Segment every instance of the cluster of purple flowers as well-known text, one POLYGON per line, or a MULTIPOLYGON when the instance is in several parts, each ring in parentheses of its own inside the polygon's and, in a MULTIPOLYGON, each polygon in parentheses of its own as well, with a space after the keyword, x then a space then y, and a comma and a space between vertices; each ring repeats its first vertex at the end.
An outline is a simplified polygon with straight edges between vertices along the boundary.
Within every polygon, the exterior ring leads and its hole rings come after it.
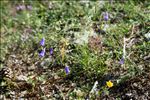
POLYGON ((29 10, 32 10, 32 6, 30 5, 25 5, 27 6, 23 5, 20 5, 16 6, 16 8, 17 11, 23 10, 27 10, 25 9, 29 10))
MULTIPOLYGON (((45 49, 45 47, 39 54, 40 57, 44 57, 45 55, 45 51, 46 53, 45 49)), ((45 44, 45 38, 42 38, 41 42, 40 40, 40 45, 43 47, 45 44)), ((51 56, 53 53, 53 48, 51 48, 49 50, 51 56)))
MULTIPOLYGON (((47 48, 44 48, 43 49, 39 54, 40 57, 44 57, 46 52, 46 50, 45 49, 47 48)), ((44 47, 45 43, 45 38, 42 38, 40 42, 40 44, 43 48, 44 47)), ((66 66, 65 69, 64 69, 66 74, 68 75, 70 72, 69 66, 66 66)), ((50 48, 49 51, 50 55, 53 55, 53 48, 50 48)))

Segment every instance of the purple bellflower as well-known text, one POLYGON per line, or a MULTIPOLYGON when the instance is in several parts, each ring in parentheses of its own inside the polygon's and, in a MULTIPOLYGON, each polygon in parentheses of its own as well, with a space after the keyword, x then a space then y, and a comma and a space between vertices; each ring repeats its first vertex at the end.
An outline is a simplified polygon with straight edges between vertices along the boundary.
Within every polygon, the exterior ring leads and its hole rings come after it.
POLYGON ((53 53, 53 48, 48 49, 50 50, 50 55, 54 54, 53 53))
POLYGON ((120 65, 124 64, 124 58, 122 57, 119 62, 119 64, 122 64, 120 65))
POLYGON ((44 46, 45 42, 45 38, 42 38, 41 42, 40 40, 40 45, 43 46, 44 46))
POLYGON ((39 54, 40 57, 44 57, 45 53, 45 47, 39 54))
POLYGON ((69 66, 66 66, 65 69, 66 74, 68 75, 70 72, 69 66))
POLYGON ((108 21, 109 17, 108 12, 105 12, 103 15, 103 19, 106 21, 108 21))

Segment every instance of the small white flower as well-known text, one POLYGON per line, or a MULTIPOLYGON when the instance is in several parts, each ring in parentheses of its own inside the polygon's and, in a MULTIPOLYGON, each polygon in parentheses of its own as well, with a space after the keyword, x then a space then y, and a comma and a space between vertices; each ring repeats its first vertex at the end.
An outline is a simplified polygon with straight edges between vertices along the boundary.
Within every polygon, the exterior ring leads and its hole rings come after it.
POLYGON ((148 34, 145 34, 145 37, 150 40, 150 33, 146 33, 148 34))
POLYGON ((95 82, 92 89, 91 89, 90 93, 92 93, 96 92, 98 83, 98 81, 95 81, 95 82))

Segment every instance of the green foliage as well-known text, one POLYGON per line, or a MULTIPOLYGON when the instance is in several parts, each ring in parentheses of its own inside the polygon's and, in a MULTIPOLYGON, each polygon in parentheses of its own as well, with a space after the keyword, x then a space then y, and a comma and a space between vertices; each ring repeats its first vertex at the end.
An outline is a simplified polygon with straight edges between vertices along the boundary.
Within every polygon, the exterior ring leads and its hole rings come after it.
MULTIPOLYGON (((47 69, 55 69, 53 73, 54 73, 60 77, 70 77, 72 78, 68 80, 74 81, 74 79, 79 79, 77 84, 81 88, 87 88, 83 91, 87 93, 90 87, 91 89, 91 81, 89 81, 83 86, 79 85, 81 81, 86 78, 93 81, 93 75, 103 83, 104 80, 99 79, 99 77, 102 77, 110 72, 114 74, 117 69, 123 70, 128 74, 124 75, 119 75, 118 80, 123 82, 129 78, 141 74, 144 70, 139 67, 145 68, 148 64, 144 58, 144 57, 149 55, 150 48, 150 44, 149 40, 145 38, 145 34, 149 34, 149 22, 150 18, 149 11, 150 6, 148 1, 142 1, 144 2, 134 0, 121 2, 120 1, 116 1, 112 3, 108 1, 98 1, 92 0, 88 2, 84 0, 78 1, 58 1, 22 0, 16 0, 12 1, 6 0, 2 0, 0 5, 1 15, 0 14, 1 19, 0 28, 1 28, 0 47, 0 67, 1 69, 4 65, 13 66, 7 62, 10 55, 21 55, 23 60, 27 65, 25 66, 35 65, 34 67, 38 68, 42 68, 40 65, 44 59, 53 59, 47 67, 47 69), (102 37, 101 38, 102 49, 99 53, 91 50, 88 44, 88 39, 91 35, 90 34, 102 37), (127 54, 125 60, 125 62, 122 66, 118 63, 123 54, 123 44, 124 46, 123 37, 129 38, 128 45, 133 38, 133 44, 126 49, 127 54), (27 8, 23 10, 17 10, 16 7, 20 5, 26 5, 24 6, 31 5, 33 10, 28 10, 27 8), (43 58, 39 58, 38 52, 44 48, 46 48, 46 54, 43 58), (68 65, 71 71, 71 73, 67 76, 63 70, 66 65, 68 65), (108 12, 109 16, 109 20, 107 22, 103 20, 103 12, 108 12), (45 43, 44 47, 41 47, 39 42, 45 36, 45 43), (62 59, 61 51, 63 47, 65 50, 64 59, 62 59), (54 52, 51 57, 49 53, 49 48, 53 48, 54 52), (63 39, 68 40, 68 45, 64 45, 63 39), (108 23, 108 28, 104 30, 104 26, 108 23), (28 63, 28 57, 32 55, 31 59, 28 63), (96 28, 92 26, 95 24, 96 28), (104 31, 103 33, 98 31, 104 31)), ((32 83, 34 87, 38 81, 41 82, 49 80, 44 73, 44 75, 37 75, 37 81, 32 80, 29 75, 28 83, 32 83)), ((70 93, 71 98, 76 97, 75 91, 70 93)))
POLYGON ((80 69, 84 69, 82 71, 87 73, 88 76, 89 74, 89 76, 93 74, 101 75, 105 73, 106 69, 107 69, 105 63, 104 63, 106 59, 104 56, 97 54, 93 54, 95 53, 90 51, 88 46, 86 45, 82 46, 79 46, 77 49, 77 53, 73 55, 75 55, 75 57, 76 63, 80 65, 78 66, 82 68, 80 69))

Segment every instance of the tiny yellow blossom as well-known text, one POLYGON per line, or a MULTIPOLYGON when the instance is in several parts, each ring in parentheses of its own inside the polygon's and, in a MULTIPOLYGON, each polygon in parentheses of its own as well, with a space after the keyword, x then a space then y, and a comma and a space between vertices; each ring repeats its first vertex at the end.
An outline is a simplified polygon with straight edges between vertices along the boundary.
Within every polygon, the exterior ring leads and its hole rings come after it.
POLYGON ((109 88, 113 87, 113 84, 110 80, 106 82, 106 84, 109 88))

